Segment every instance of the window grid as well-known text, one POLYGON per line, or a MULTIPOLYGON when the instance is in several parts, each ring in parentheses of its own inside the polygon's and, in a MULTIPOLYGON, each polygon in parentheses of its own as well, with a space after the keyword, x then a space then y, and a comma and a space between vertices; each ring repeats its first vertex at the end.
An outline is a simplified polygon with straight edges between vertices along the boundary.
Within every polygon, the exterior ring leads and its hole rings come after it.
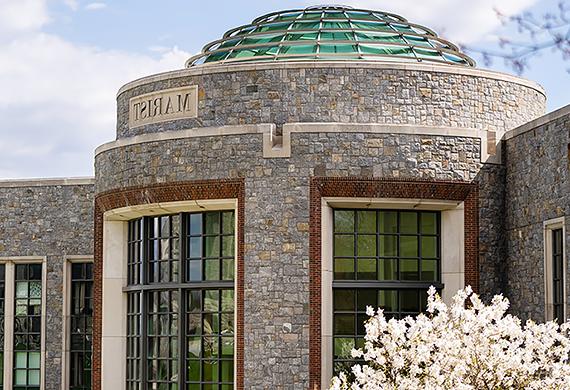
POLYGON ((188 376, 186 382, 186 389, 191 390, 198 390, 204 388, 217 388, 217 384, 221 385, 220 390, 233 389, 234 368, 234 290, 220 289, 209 290, 193 290, 187 291, 186 306, 187 319, 186 338, 188 340, 187 359, 188 376), (201 387, 203 383, 206 387, 201 387))
POLYGON ((144 228, 143 219, 136 219, 138 220, 129 221, 128 234, 128 258, 127 262, 128 272, 128 285, 134 285, 139 284, 143 281, 141 280, 142 268, 142 262, 144 250, 143 243, 144 228))
POLYGON ((148 218, 148 283, 159 283, 178 282, 179 266, 179 247, 180 215, 173 215, 148 218))
POLYGON ((41 317, 42 295, 42 264, 16 264, 15 289, 14 343, 13 389, 40 390, 41 347, 41 317))
POLYGON ((552 230, 552 258, 553 270, 552 274, 553 278, 553 317, 560 325, 565 321, 564 314, 564 287, 563 244, 563 228, 552 230))
POLYGON ((427 307, 427 290, 431 284, 441 289, 440 276, 440 213, 431 211, 334 209, 333 244, 334 276, 333 283, 333 367, 335 375, 342 371, 346 371, 358 361, 350 357, 352 348, 361 348, 364 344, 366 313, 366 306, 381 307, 388 318, 402 318, 416 315, 427 307))
POLYGON ((70 362, 70 369, 69 376, 70 390, 91 390, 92 326, 93 302, 92 288, 93 286, 93 263, 72 263, 71 268, 71 308, 70 315, 71 331, 70 362))
POLYGON ((4 321, 5 311, 5 264, 0 264, 0 390, 4 390, 4 336, 5 338, 4 329, 4 321))
POLYGON ((127 379, 127 390, 142 390, 142 382, 141 373, 142 369, 141 358, 141 334, 142 330, 141 321, 141 292, 128 292, 127 295, 127 379))
POLYGON ((149 388, 156 389, 172 389, 176 388, 178 373, 178 328, 179 296, 178 291, 164 290, 166 291, 159 291, 149 292, 147 296, 147 362, 147 376, 149 388))
POLYGON ((234 316, 233 295, 235 255, 234 211, 217 211, 201 213, 184 213, 175 215, 141 218, 129 222, 129 245, 127 301, 127 390, 168 389, 233 389, 234 361, 233 356, 234 334, 234 316), (189 312, 194 306, 199 299, 201 303, 197 312, 189 312), (192 351, 199 354, 191 356, 192 351))

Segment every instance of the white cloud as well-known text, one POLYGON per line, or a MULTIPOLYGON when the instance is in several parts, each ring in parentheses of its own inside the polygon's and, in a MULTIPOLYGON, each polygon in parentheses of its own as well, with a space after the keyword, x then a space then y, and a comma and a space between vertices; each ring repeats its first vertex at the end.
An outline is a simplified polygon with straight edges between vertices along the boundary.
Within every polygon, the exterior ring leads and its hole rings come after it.
POLYGON ((47 23, 49 19, 45 0, 0 0, 0 37, 4 38, 3 40, 16 34, 37 30, 47 23))
POLYGON ((424 25, 431 28, 451 41, 457 43, 474 43, 488 38, 488 34, 501 25, 497 17, 494 9, 498 9, 506 15, 513 15, 525 10, 539 0, 475 0, 471 1, 461 0, 401 0, 397 1, 389 0, 343 0, 343 4, 355 7, 380 10, 396 13, 406 17, 409 21, 424 25))
POLYGON ((86 10, 92 11, 99 10, 103 9, 107 7, 107 4, 102 2, 94 2, 87 4, 85 7, 86 10))
POLYGON ((63 0, 64 4, 65 4, 74 11, 75 11, 79 8, 79 4, 77 0, 63 0))
MULTIPOLYGON (((174 47, 162 50, 152 56, 121 51, 106 50, 72 43, 58 36, 37 30, 47 20, 37 17, 34 23, 20 24, 30 26, 26 29, 19 28, 20 32, 8 40, 0 41, 0 83, 4 92, 0 96, 0 177, 77 176, 92 174, 94 148, 100 144, 114 139, 116 114, 115 99, 118 88, 124 83, 143 76, 163 71, 181 68, 190 55, 174 47)), ((39 14, 38 8, 34 11, 39 14)))

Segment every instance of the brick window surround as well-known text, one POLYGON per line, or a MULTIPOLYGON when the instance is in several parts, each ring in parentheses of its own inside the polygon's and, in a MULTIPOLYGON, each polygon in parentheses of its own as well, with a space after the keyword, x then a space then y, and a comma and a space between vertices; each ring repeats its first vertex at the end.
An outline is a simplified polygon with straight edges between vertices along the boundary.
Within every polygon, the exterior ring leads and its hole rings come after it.
POLYGON ((464 202, 464 231, 465 285, 471 285, 477 293, 479 284, 478 257, 478 184, 463 182, 427 180, 362 178, 312 177, 310 184, 310 235, 309 252, 310 284, 309 289, 310 299, 309 332, 310 336, 309 347, 309 386, 311 390, 321 389, 321 207, 321 198, 326 197, 359 198, 416 199, 458 201, 464 202))
POLYGON ((243 179, 221 179, 215 180, 192 181, 131 187, 118 190, 113 190, 98 194, 95 199, 95 217, 94 264, 94 278, 93 293, 94 305, 93 328, 93 390, 101 390, 101 368, 102 306, 103 258, 103 231, 104 213, 114 209, 130 206, 171 202, 197 200, 237 199, 237 230, 236 234, 237 248, 237 271, 235 280, 236 302, 236 331, 235 335, 236 349, 235 363, 236 367, 236 390, 243 390, 243 359, 244 339, 243 335, 244 287, 244 191, 245 187, 243 179))

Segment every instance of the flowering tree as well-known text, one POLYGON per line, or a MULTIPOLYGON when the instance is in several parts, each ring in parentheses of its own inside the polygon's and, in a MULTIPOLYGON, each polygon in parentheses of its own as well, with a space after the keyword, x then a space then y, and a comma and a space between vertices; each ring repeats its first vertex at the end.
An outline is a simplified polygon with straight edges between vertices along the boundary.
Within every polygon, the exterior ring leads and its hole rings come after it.
POLYGON ((365 345, 362 350, 352 350, 352 357, 364 359, 364 364, 352 366, 352 373, 333 378, 331 390, 416 389, 500 390, 505 389, 570 389, 570 340, 569 336, 570 322, 560 326, 554 322, 538 324, 528 320, 523 327, 519 318, 506 314, 509 304, 508 300, 496 295, 489 306, 484 305, 470 287, 459 291, 448 308, 432 286, 429 290, 427 313, 399 320, 391 319, 387 321, 381 309, 376 312, 369 306, 366 311, 371 317, 365 325, 366 329, 365 345))

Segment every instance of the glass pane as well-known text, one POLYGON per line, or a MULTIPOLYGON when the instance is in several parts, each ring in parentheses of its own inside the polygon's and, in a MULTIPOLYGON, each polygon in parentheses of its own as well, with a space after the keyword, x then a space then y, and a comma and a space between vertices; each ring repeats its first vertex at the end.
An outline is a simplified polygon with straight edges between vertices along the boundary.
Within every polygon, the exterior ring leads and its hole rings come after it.
POLYGON ((381 235, 379 238, 379 256, 384 257, 392 257, 398 255, 398 237, 394 235, 381 235))
POLYGON ((29 287, 29 294, 30 298, 40 298, 41 300, 41 291, 42 289, 41 282, 30 282, 29 287))
POLYGON ((336 210, 334 213, 334 228, 335 232, 354 232, 354 211, 348 210, 336 210))
POLYGON ((377 280, 377 275, 376 271, 377 271, 376 259, 357 259, 357 279, 362 280, 377 280))
POLYGON ((351 352, 355 345, 354 338, 334 338, 334 358, 351 358, 351 352))
POLYGON ((376 256, 376 235, 357 235, 357 255, 361 257, 372 257, 376 256))
POLYGON ((31 352, 29 356, 29 368, 35 368, 39 369, 40 367, 40 353, 38 352, 31 352))
POLYGON ((418 236, 400 236, 400 257, 419 257, 418 248, 418 236))
POLYGON ((222 348, 222 358, 224 358, 233 357, 234 353, 234 338, 232 337, 223 337, 221 338, 222 348))
POLYGON ((417 233, 417 212, 400 212, 400 233, 417 233))
POLYGON ((211 212, 213 213, 206 213, 204 214, 205 218, 205 233, 208 234, 219 234, 220 232, 220 214, 216 212, 211 212))
POLYGON ((379 259, 379 269, 378 280, 397 280, 398 276, 397 275, 397 259, 379 259))
POLYGON ((201 345, 201 338, 199 337, 189 337, 188 340, 188 353, 189 357, 194 358, 198 358, 200 357, 201 345))
POLYGON ((203 333, 206 334, 218 334, 219 332, 219 314, 215 313, 211 313, 209 314, 204 314, 203 317, 203 333))
POLYGON ((424 258, 434 258, 438 257, 437 254, 437 237, 427 237, 423 236, 421 239, 421 256, 424 258))
POLYGON ((357 291, 357 311, 365 312, 368 305, 376 309, 377 305, 377 301, 376 296, 377 294, 375 289, 361 289, 357 291))
POLYGON ((437 281, 437 261, 435 260, 422 260, 422 275, 421 279, 425 281, 437 281))
POLYGON ((188 380, 191 381, 200 381, 200 361, 198 360, 191 360, 189 361, 188 362, 188 380))
POLYGON ((204 361, 202 366, 203 370, 203 381, 210 382, 217 382, 218 380, 218 361, 213 360, 215 361, 204 361))
POLYGON ((234 265, 234 260, 232 259, 223 259, 222 264, 222 279, 225 280, 233 280, 234 278, 234 270, 235 272, 234 265))
POLYGON ((397 218, 397 212, 393 211, 381 211, 379 214, 379 229, 380 233, 398 233, 397 218))
POLYGON ((415 313, 420 311, 418 291, 416 290, 402 290, 400 294, 401 300, 400 305, 401 303, 401 312, 411 312, 415 313))
POLYGON ((378 293, 379 307, 383 309, 387 312, 398 312, 398 292, 395 290, 380 290, 378 293))
POLYGON ((27 298, 28 296, 28 283, 26 282, 17 282, 16 285, 16 297, 19 298, 27 298))
POLYGON ((401 259, 400 262, 400 274, 401 280, 419 280, 418 260, 414 259, 401 259))
POLYGON ((354 235, 335 235, 334 256, 354 256, 354 235))
POLYGON ((23 370, 15 370, 15 374, 14 383, 17 385, 26 385, 27 383, 27 378, 26 371, 25 369, 23 370))
POLYGON ((429 213, 425 212, 421 214, 421 233, 424 234, 437 234, 437 214, 435 213, 429 213))
POLYGON ((234 330, 234 314, 232 313, 228 313, 226 314, 222 314, 221 317, 221 329, 220 333, 223 334, 229 334, 227 335, 233 334, 234 330))
POLYGON ((355 321, 356 319, 354 314, 334 314, 334 335, 351 335, 355 334, 355 321))
POLYGON ((222 290, 222 311, 225 312, 232 312, 234 309, 234 290, 222 290))
POLYGON ((219 265, 220 263, 218 259, 209 259, 204 261, 205 263, 205 280, 219 280, 220 276, 219 277, 220 273, 219 265))
POLYGON ((219 248, 219 241, 220 237, 218 236, 214 236, 216 237, 205 237, 205 257, 217 257, 220 255, 219 248))
POLYGON ((189 228, 190 226, 189 231, 191 235, 198 235, 202 233, 202 214, 191 214, 190 217, 189 228))
POLYGON ((204 294, 205 294, 204 299, 204 306, 203 310, 206 311, 210 312, 214 312, 219 310, 219 294, 218 290, 206 290, 204 294))
POLYGON ((335 289, 334 292, 334 311, 355 311, 355 290, 335 289))
MULTIPOLYGON (((356 334, 358 335, 362 335, 362 336, 366 335, 365 324, 370 318, 367 314, 358 314, 357 317, 357 325, 356 334)), ((375 306, 371 306, 376 310, 377 309, 375 306)))
POLYGON ((15 367, 18 368, 27 368, 27 361, 28 353, 26 352, 16 352, 15 357, 15 367))
POLYGON ((40 385, 40 371, 38 370, 30 370, 28 373, 28 379, 29 385, 38 386, 40 385))
POLYGON ((376 211, 357 211, 358 229, 358 233, 376 233, 376 211))
POLYGON ((222 239, 222 256, 227 257, 234 257, 235 253, 234 248, 234 236, 224 236, 222 239))
POLYGON ((350 258, 346 259, 340 258, 339 260, 338 258, 334 260, 334 278, 340 280, 351 280, 355 278, 354 267, 354 259, 350 258))
POLYGON ((192 260, 188 262, 189 281, 200 281, 202 278, 201 267, 201 263, 203 263, 199 260, 192 260))
POLYGON ((221 361, 221 381, 224 382, 233 382, 234 378, 234 366, 233 361, 221 361))
POLYGON ((233 234, 235 229, 234 214, 234 212, 224 212, 222 215, 222 225, 223 223, 222 230, 223 234, 233 234))
POLYGON ((192 258, 198 258, 202 256, 202 241, 201 237, 191 237, 189 240, 189 257, 192 258))

